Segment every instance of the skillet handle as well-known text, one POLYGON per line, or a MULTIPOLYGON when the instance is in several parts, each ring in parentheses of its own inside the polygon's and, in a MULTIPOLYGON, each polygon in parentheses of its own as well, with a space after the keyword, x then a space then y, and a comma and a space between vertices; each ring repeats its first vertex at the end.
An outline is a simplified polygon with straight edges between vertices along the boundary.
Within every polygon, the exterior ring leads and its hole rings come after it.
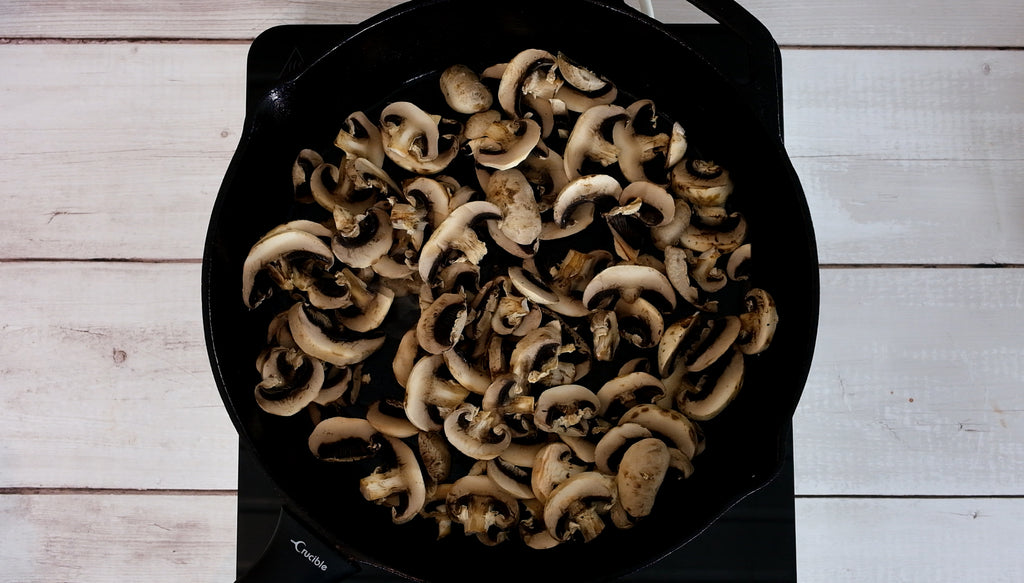
POLYGON ((274 534, 263 553, 257 561, 236 583, 278 583, 285 581, 296 583, 332 583, 343 580, 359 572, 360 568, 358 564, 342 556, 330 546, 324 543, 286 509, 282 506, 274 534))

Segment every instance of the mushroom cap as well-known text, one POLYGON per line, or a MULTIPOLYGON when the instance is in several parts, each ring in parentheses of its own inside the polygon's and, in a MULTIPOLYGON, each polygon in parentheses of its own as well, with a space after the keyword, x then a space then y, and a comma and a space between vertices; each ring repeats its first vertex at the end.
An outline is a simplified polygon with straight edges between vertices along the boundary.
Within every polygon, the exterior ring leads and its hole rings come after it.
POLYGON ((696 424, 680 413, 676 411, 665 409, 652 404, 637 405, 625 413, 619 421, 619 426, 628 423, 635 423, 642 426, 651 431, 654 436, 665 439, 691 459, 698 453, 698 430, 696 424))
POLYGON ((621 299, 632 301, 642 296, 664 312, 672 311, 676 305, 675 291, 665 274, 650 266, 621 264, 608 267, 598 273, 585 288, 582 300, 587 309, 610 308, 621 299))
POLYGON ((757 354, 765 350, 769 345, 774 336, 778 321, 777 309, 773 298, 765 290, 758 288, 752 288, 744 297, 746 312, 738 316, 741 329, 736 340, 736 347, 744 354, 757 354))
POLYGON ((605 383, 596 393, 601 405, 599 414, 610 421, 615 422, 627 411, 638 405, 654 403, 664 396, 666 390, 664 385, 660 379, 646 372, 637 371, 614 378, 605 383))
POLYGON ((662 440, 655 438, 646 438, 630 446, 623 455, 616 478, 618 496, 624 510, 632 517, 639 518, 649 515, 654 506, 658 492, 669 468, 671 460, 669 449, 662 440))
POLYGON ((654 436, 651 431, 639 424, 628 422, 612 428, 599 440, 595 448, 595 466, 598 471, 614 476, 618 471, 622 457, 628 447, 640 440, 654 436))
POLYGON ((315 426, 308 439, 309 450, 318 459, 336 462, 348 462, 368 459, 376 455, 384 442, 383 436, 366 419, 343 417, 331 417, 321 421, 315 426))
POLYGON ((448 105, 458 113, 469 114, 481 112, 489 109, 493 102, 493 96, 474 71, 465 65, 456 64, 449 67, 442 72, 439 81, 440 88, 448 105))

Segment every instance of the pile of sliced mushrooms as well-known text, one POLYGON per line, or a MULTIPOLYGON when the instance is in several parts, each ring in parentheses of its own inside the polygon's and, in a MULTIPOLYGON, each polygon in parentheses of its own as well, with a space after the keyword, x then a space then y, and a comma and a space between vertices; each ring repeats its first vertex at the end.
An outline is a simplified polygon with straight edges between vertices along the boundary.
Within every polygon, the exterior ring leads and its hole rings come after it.
POLYGON ((612 81, 558 54, 533 48, 480 72, 455 64, 441 74, 438 112, 407 101, 389 102, 373 120, 363 112, 351 113, 328 148, 299 151, 293 167, 294 194, 312 216, 276 226, 253 245, 244 265, 242 297, 253 310, 274 292, 279 312, 269 325, 266 348, 258 356, 255 398, 266 414, 290 416, 307 410, 314 424, 307 445, 324 462, 363 463, 373 469, 358 485, 365 499, 390 508, 395 524, 421 517, 436 521, 439 538, 460 531, 492 546, 511 539, 540 550, 570 541, 591 541, 607 527, 630 528, 653 511, 663 482, 688 478, 706 444, 699 423, 717 416, 739 394, 746 358, 768 348, 778 320, 772 297, 752 284, 746 219, 727 202, 733 188, 729 170, 689 152, 685 131, 643 98, 623 105, 612 81), (390 364, 386 378, 369 378, 363 367, 374 357, 390 364), (387 329, 405 321, 398 334, 387 329))

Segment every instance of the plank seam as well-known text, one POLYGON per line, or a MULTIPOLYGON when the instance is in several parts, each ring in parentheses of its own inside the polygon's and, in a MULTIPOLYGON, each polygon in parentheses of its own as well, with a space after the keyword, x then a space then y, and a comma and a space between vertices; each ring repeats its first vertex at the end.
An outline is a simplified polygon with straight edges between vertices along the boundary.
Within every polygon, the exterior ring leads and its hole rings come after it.
POLYGON ((0 496, 75 495, 136 495, 183 496, 237 496, 237 489, 232 489, 219 490, 215 489, 145 489, 111 488, 59 487, 6 487, 0 489, 0 496))

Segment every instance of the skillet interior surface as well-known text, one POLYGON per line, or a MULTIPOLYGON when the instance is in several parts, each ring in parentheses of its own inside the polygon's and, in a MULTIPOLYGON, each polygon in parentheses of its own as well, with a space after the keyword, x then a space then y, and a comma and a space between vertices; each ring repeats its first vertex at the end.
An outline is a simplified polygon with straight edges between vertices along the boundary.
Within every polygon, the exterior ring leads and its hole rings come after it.
MULTIPOLYGON (((208 345, 216 380, 236 427, 298 514, 353 557, 417 579, 437 581, 605 580, 639 569, 689 541, 739 499, 769 481, 782 463, 783 444, 810 365, 818 313, 817 261, 809 215, 801 188, 784 150, 731 85, 695 53, 654 22, 633 11, 590 0, 491 2, 452 0, 404 5, 378 16, 295 79, 273 90, 246 121, 246 130, 221 189, 211 221, 204 261, 204 313, 208 345), (715 419, 703 424, 708 449, 695 459, 696 473, 687 481, 666 485, 653 514, 628 532, 609 528, 591 543, 565 545, 539 552, 513 542, 490 548, 459 534, 437 542, 433 520, 394 526, 387 510, 364 501, 357 482, 374 467, 366 464, 327 464, 313 459, 305 445, 312 423, 307 415, 279 418, 264 414, 256 405, 252 391, 259 378, 253 363, 264 344, 267 322, 285 303, 274 297, 252 313, 240 303, 241 267, 251 245, 269 229, 290 219, 308 217, 308 209, 291 201, 290 168, 300 148, 327 149, 348 113, 377 111, 390 100, 409 99, 430 108, 440 103, 436 76, 450 64, 463 63, 478 71, 489 64, 505 62, 525 47, 561 51, 612 80, 628 95, 653 99, 660 111, 683 124, 691 144, 732 171, 737 188, 729 203, 747 217, 754 254, 752 279, 774 296, 780 316, 779 329, 768 351, 748 360, 746 380, 739 398, 715 419)), ((391 367, 386 355, 417 314, 408 311, 389 327, 390 342, 366 367, 375 382, 386 382, 391 367)))

